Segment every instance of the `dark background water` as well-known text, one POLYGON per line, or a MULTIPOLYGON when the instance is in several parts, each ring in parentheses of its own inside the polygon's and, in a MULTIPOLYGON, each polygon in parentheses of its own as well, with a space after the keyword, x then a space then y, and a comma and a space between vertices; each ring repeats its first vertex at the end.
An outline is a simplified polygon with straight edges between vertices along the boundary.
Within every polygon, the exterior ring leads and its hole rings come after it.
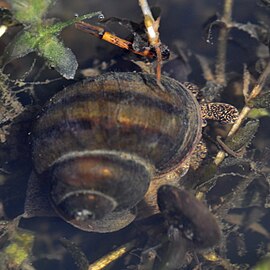
MULTIPOLYGON (((203 26, 206 21, 215 14, 223 12, 223 1, 209 0, 168 0, 166 1, 148 1, 151 5, 160 7, 162 11, 160 30, 161 40, 173 50, 182 49, 190 56, 190 73, 188 79, 201 85, 204 83, 201 69, 194 55, 199 53, 214 63, 216 59, 217 29, 213 30, 210 42, 207 42, 203 26)), ((64 236, 78 244, 86 254, 91 262, 110 251, 114 247, 126 242, 131 229, 130 227, 122 231, 110 234, 97 234, 81 232, 62 221, 56 218, 36 218, 29 220, 24 220, 20 226, 34 231, 38 235, 33 254, 40 258, 34 265, 38 270, 57 269, 76 269, 72 260, 57 240, 60 236, 64 236)), ((136 1, 107 0, 101 1, 96 0, 88 1, 79 0, 75 1, 59 0, 50 10, 48 17, 53 17, 63 20, 71 18, 76 14, 82 14, 95 11, 102 11, 106 18, 111 17, 127 18, 134 21, 140 22, 142 18, 141 11, 136 1)), ((68 47, 72 49, 78 60, 80 68, 91 68, 94 60, 109 61, 110 59, 122 57, 122 50, 79 31, 72 26, 62 31, 61 38, 68 47)), ((239 31, 233 30, 231 34, 232 38, 229 43, 227 67, 228 73, 236 79, 242 77, 243 63, 252 69, 257 59, 256 54, 258 43, 247 34, 239 31)), ((269 11, 259 7, 256 0, 237 0, 234 5, 233 12, 233 19, 242 23, 252 22, 257 23, 263 19, 266 25, 270 25, 269 11)), ((3 192, 8 199, 5 204, 7 216, 13 217, 21 213, 24 197, 25 185, 18 184, 22 190, 18 194, 18 187, 3 192)), ((262 150, 269 146, 270 132, 269 118, 262 118, 260 128, 251 146, 254 149, 262 150)), ((53 94, 69 82, 61 81, 47 86, 37 87, 36 92, 40 105, 53 94)), ((35 55, 31 55, 26 59, 19 60, 7 69, 14 77, 18 77, 25 72, 35 55)), ((187 71, 181 64, 176 62, 167 71, 174 70, 173 75, 180 80, 186 76, 187 71)), ((255 263, 257 259, 256 247, 254 251, 250 253, 249 258, 244 257, 240 259, 232 252, 231 256, 234 262, 255 263)), ((29 166, 19 181, 26 182, 30 169, 31 158, 26 154, 29 166)), ((52 78, 58 76, 54 71, 46 70, 42 74, 40 80, 48 77, 52 78)), ((24 162, 8 162, 11 168, 20 170, 21 166, 26 166, 24 162)), ((1 49, 8 42, 13 33, 9 33, 1 41, 1 49)), ((244 104, 240 97, 240 102, 232 100, 232 104, 238 105, 244 104)), ((25 103, 31 102, 26 96, 20 96, 25 103)), ((116 27, 120 34, 125 35, 126 31, 116 27)), ((250 235, 250 244, 258 235, 250 235)), ((42 65, 42 60, 38 58, 37 65, 42 65)), ((266 219, 264 223, 269 225, 270 219, 266 219)), ((115 26, 112 26, 113 31, 115 26)))

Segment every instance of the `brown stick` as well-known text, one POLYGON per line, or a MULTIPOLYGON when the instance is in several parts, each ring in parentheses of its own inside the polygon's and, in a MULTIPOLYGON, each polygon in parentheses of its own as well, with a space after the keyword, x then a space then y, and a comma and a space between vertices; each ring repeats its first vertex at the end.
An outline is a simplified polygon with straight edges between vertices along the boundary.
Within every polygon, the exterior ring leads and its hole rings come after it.
POLYGON ((216 82, 222 85, 226 85, 226 62, 227 46, 230 27, 232 21, 231 17, 232 13, 233 0, 225 0, 223 14, 221 20, 224 24, 220 30, 218 41, 217 55, 216 72, 216 82))
POLYGON ((158 29, 159 27, 160 18, 159 18, 155 21, 153 17, 149 6, 147 0, 138 0, 140 6, 142 10, 142 12, 144 16, 144 23, 147 31, 148 39, 149 43, 155 48, 157 56, 157 66, 156 71, 157 81, 160 82, 161 76, 162 57, 160 48, 161 42, 160 42, 158 29))

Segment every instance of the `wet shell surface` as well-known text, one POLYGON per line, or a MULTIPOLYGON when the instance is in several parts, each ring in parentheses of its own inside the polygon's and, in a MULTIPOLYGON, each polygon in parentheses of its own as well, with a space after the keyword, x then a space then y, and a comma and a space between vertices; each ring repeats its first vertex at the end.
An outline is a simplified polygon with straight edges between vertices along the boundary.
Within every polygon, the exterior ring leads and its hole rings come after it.
POLYGON ((45 105, 34 126, 32 137, 32 149, 34 168, 37 177, 47 184, 50 190, 50 202, 57 213, 68 222, 83 230, 104 232, 117 230, 129 224, 136 216, 135 207, 144 197, 152 180, 157 176, 161 176, 179 167, 190 154, 200 139, 202 126, 201 121, 199 104, 187 88, 175 80, 168 77, 162 77, 163 90, 157 83, 154 75, 139 73, 107 73, 75 84, 66 88, 57 94, 45 105))

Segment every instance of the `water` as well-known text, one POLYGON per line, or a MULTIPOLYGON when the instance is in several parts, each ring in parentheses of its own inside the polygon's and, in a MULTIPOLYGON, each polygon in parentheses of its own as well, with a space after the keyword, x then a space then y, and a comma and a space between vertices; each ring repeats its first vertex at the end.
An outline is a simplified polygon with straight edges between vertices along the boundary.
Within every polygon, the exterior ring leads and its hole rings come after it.
MULTIPOLYGON (((269 117, 262 117, 260 121, 260 126, 248 148, 247 154, 241 159, 228 159, 219 169, 215 176, 217 182, 210 185, 211 191, 204 190, 207 200, 222 226, 224 238, 221 243, 215 250, 223 258, 221 266, 204 259, 200 250, 196 252, 203 269, 230 269, 227 260, 243 269, 249 269, 259 261, 269 250, 269 231, 267 227, 270 221, 269 210, 269 152, 269 117)), ((132 266, 138 264, 145 253, 141 254, 139 248, 156 252, 162 252, 162 248, 153 239, 149 241, 148 230, 152 234, 150 238, 159 239, 162 230, 163 226, 160 219, 148 221, 151 225, 132 224, 123 230, 113 233, 101 234, 82 232, 54 216, 21 220, 20 227, 34 232, 36 238, 31 259, 35 268, 39 270, 56 269, 79 269, 72 258, 59 240, 62 236, 74 242, 85 254, 90 264, 116 247, 126 243, 135 238, 141 240, 135 244, 136 248, 123 259, 117 262, 109 269, 127 269, 127 265, 132 266), (139 228, 145 228, 143 232, 139 228)), ((181 1, 170 0, 166 1, 149 1, 155 6, 160 6, 162 12, 160 30, 160 39, 178 56, 172 61, 164 64, 163 71, 180 81, 189 80, 201 86, 205 85, 204 74, 199 62, 206 61, 214 73, 214 66, 217 59, 217 49, 218 27, 213 27, 210 38, 210 42, 202 26, 213 16, 222 13, 223 1, 205 0, 185 0, 181 1)), ((6 182, 0 188, 0 197, 6 217, 10 220, 23 213, 23 207, 29 175, 32 170, 30 144, 31 140, 27 134, 32 130, 33 121, 43 105, 53 94, 67 85, 74 83, 75 80, 68 81, 61 79, 49 84, 40 84, 26 92, 18 93, 19 100, 25 105, 29 105, 29 111, 23 115, 16 126, 8 137, 8 143, 1 145, 1 176, 6 182)), ((70 26, 61 33, 61 39, 75 54, 81 69, 91 68, 93 72, 139 70, 140 68, 130 61, 130 57, 122 50, 70 26)), ((245 64, 255 81, 259 74, 255 64, 258 60, 257 51, 263 46, 248 34, 234 28, 230 35, 226 65, 228 86, 221 95, 220 101, 232 104, 239 108, 243 107, 244 101, 241 88, 243 68, 245 64)), ((125 18, 138 22, 142 19, 141 12, 136 1, 83 1, 58 1, 50 11, 47 17, 55 17, 64 20, 86 13, 100 10, 106 18, 112 17, 125 18)), ((42 58, 32 54, 6 67, 5 72, 11 74, 12 79, 19 79, 29 70, 34 58, 37 58, 35 66, 25 80, 30 81, 36 80, 41 81, 59 77, 58 73, 45 67, 42 58), (43 70, 39 76, 39 70, 43 70)), ((269 25, 269 11, 257 5, 257 0, 246 1, 235 1, 232 14, 233 20, 244 24, 248 22, 259 24, 262 20, 265 26, 269 25)), ((210 122, 204 132, 215 140, 216 135, 225 136, 230 127, 210 122)), ((198 185, 201 175, 190 173, 180 183, 187 189, 194 190, 198 185)), ((105 25, 111 31, 115 31, 125 38, 131 32, 124 27, 114 23, 105 25)), ((1 51, 18 29, 14 28, 0 39, 0 47, 1 51)), ((218 147, 207 139, 210 162, 216 153, 218 147)), ((194 269, 197 261, 193 260, 190 264, 182 269, 194 269)), ((266 53, 261 57, 261 61, 269 59, 269 52, 265 49, 266 53)), ((150 267, 141 269, 158 269, 149 262, 150 267)), ((100 19, 95 18, 90 21, 97 24, 100 19)), ((82 77, 78 71, 75 81, 82 77)), ((264 90, 269 90, 269 81, 264 90)))

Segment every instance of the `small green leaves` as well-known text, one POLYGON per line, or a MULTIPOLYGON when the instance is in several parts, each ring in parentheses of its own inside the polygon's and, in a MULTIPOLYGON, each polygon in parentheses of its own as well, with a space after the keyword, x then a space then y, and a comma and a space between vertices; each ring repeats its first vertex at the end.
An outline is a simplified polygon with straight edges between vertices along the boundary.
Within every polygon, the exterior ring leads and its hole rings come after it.
POLYGON ((37 39, 36 38, 33 34, 32 32, 25 31, 21 31, 9 44, 5 49, 5 51, 2 60, 4 65, 5 64, 6 64, 17 58, 23 57, 29 53, 34 51, 37 43, 37 39))
POLYGON ((270 106, 270 92, 266 92, 264 93, 249 101, 248 101, 247 105, 252 108, 248 115, 249 118, 256 119, 263 117, 269 117, 270 115, 270 110, 269 112, 270 106))
POLYGON ((259 120, 253 120, 249 121, 236 132, 232 137, 228 137, 225 141, 225 143, 230 149, 234 151, 238 151, 245 147, 247 147, 250 143, 255 135, 259 127, 259 120))
POLYGON ((33 235, 25 232, 22 232, 15 235, 13 240, 4 250, 4 252, 15 265, 21 265, 25 259, 27 259, 31 251, 34 238, 33 235))
POLYGON ((72 52, 69 48, 66 48, 60 40, 54 36, 53 36, 49 39, 48 39, 44 42, 40 42, 38 47, 38 51, 40 55, 44 57, 49 65, 54 68, 64 77, 68 79, 70 79, 74 78, 75 73, 78 66, 75 55, 72 52))
POLYGON ((50 0, 9 0, 10 3, 12 7, 12 11, 15 19, 24 24, 29 24, 41 22, 42 18, 45 14, 46 13, 48 8, 52 1, 50 0))
POLYGON ((45 13, 51 1, 47 0, 28 0, 20 1, 16 0, 12 2, 13 11, 17 20, 24 24, 29 24, 14 38, 6 48, 2 60, 2 64, 5 65, 13 60, 24 56, 31 52, 35 52, 44 58, 49 66, 56 69, 62 76, 68 79, 73 79, 78 66, 78 64, 75 56, 70 49, 65 47, 61 40, 57 36, 64 28, 73 24, 76 22, 96 16, 101 15, 101 12, 96 12, 77 17, 68 21, 57 23, 50 25, 47 24, 46 20, 42 20, 42 17, 45 13))
POLYGON ((6 269, 4 265, 11 265, 16 269, 20 269, 17 267, 19 267, 28 259, 31 254, 31 252, 34 240, 34 236, 32 233, 18 229, 16 228, 11 234, 9 238, 10 243, 0 252, 0 269, 6 269))

